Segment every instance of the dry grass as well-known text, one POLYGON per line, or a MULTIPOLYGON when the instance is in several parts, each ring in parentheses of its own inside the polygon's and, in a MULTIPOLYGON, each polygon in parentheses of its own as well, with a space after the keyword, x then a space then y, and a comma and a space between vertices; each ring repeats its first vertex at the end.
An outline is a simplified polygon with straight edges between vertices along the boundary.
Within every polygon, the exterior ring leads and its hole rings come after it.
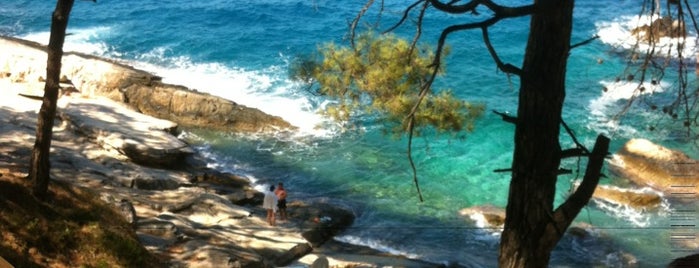
POLYGON ((38 201, 30 193, 30 183, 23 177, 26 173, 18 172, 17 168, 0 168, 0 255, 16 267, 158 267, 165 266, 162 261, 151 254, 139 243, 133 230, 123 218, 91 192, 64 183, 52 182, 49 189, 49 196, 45 202, 38 201))

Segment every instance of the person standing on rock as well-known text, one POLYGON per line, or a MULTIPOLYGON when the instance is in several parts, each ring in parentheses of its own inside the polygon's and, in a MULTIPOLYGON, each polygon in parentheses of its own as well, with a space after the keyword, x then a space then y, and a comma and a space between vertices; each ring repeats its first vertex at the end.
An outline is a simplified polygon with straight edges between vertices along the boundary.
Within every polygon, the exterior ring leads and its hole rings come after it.
POLYGON ((265 194, 263 202, 263 208, 267 210, 267 215, 266 219, 269 225, 274 226, 275 226, 275 214, 277 207, 278 199, 276 194, 275 193, 275 186, 271 185, 269 189, 265 194))
POLYGON ((280 216, 280 220, 285 221, 287 220, 286 204, 287 192, 285 188, 284 187, 282 182, 279 182, 278 185, 277 189, 275 193, 278 199, 277 205, 279 210, 280 216))

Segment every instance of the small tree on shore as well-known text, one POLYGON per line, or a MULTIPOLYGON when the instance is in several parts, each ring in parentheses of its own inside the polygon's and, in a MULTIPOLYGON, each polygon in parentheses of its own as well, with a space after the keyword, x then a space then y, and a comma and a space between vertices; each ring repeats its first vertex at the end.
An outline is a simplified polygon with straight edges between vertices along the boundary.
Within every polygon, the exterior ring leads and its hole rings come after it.
POLYGON ((36 138, 32 153, 29 174, 29 178, 33 184, 32 192, 34 196, 40 199, 45 199, 47 194, 50 177, 50 152, 52 137, 52 131, 56 114, 60 75, 61 71, 61 61, 63 54, 63 49, 69 17, 74 1, 75 0, 58 0, 56 7, 52 15, 50 38, 47 50, 48 57, 47 62, 47 70, 43 98, 37 121, 36 138))

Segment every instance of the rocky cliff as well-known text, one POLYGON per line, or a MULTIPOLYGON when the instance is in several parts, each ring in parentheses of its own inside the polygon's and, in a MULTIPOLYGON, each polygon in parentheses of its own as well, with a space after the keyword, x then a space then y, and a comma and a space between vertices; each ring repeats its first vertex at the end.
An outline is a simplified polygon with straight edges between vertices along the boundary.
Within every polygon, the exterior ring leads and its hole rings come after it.
MULTIPOLYGON (((295 127, 279 117, 269 115, 257 109, 244 106, 228 100, 180 86, 163 83, 160 78, 150 73, 111 60, 74 52, 64 53, 62 64, 62 86, 65 95, 74 92, 86 97, 103 96, 113 100, 125 103, 142 113, 159 118, 173 121, 182 126, 212 129, 229 132, 263 132, 295 129, 295 127)), ((0 37, 0 45, 13 48, 9 51, 0 54, 0 77, 8 79, 15 83, 28 83, 27 87, 38 96, 42 95, 46 61, 46 47, 37 43, 9 37, 0 37)))

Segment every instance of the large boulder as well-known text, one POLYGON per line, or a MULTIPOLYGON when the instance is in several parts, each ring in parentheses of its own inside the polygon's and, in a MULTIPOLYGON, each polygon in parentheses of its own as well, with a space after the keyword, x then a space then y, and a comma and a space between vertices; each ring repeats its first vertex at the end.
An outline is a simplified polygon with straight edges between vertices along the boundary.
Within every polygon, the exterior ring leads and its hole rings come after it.
POLYGON ((670 16, 666 16, 655 19, 649 24, 651 25, 646 24, 635 28, 631 30, 632 35, 638 39, 645 42, 649 42, 653 39, 653 42, 657 42, 662 38, 678 38, 686 35, 686 29, 684 23, 677 20, 673 20, 670 16))
POLYGON ((176 123, 147 116, 129 109, 118 103, 105 98, 87 99, 73 98, 67 106, 59 111, 59 115, 62 119, 71 123, 73 128, 106 148, 116 150, 129 158, 136 163, 153 166, 177 167, 184 161, 185 157, 194 153, 192 148, 168 132, 176 128, 176 123))
POLYGON ((609 203, 628 207, 640 210, 648 210, 658 208, 662 203, 662 197, 660 193, 648 188, 638 189, 619 188, 619 187, 608 185, 598 185, 593 194, 592 198, 609 203))
POLYGON ((225 131, 243 131, 247 132, 268 131, 276 131, 294 128, 289 123, 278 117, 268 115, 257 109, 245 107, 234 102, 225 100, 209 94, 192 91, 182 86, 176 86, 155 82, 145 85, 136 82, 122 90, 125 101, 143 113, 166 119, 175 121, 184 126, 200 127, 225 131))
POLYGON ((691 158, 682 152, 666 148, 644 139, 632 139, 625 144, 613 157, 608 166, 611 172, 621 177, 626 178, 641 186, 648 186, 663 192, 672 198, 686 199, 695 200, 699 195, 699 161, 691 158))
POLYGON ((695 267, 699 267, 699 253, 691 255, 690 255, 673 260, 668 266, 668 268, 684 268, 695 267))
POLYGON ((494 229, 498 229, 504 227, 505 217, 506 212, 504 208, 497 207, 492 205, 479 205, 461 209, 459 212, 460 215, 466 217, 475 224, 478 228, 494 229))
MULTIPOLYGON (((126 103, 145 114, 176 122, 183 126, 218 130, 230 132, 256 132, 276 130, 294 129, 295 127, 277 116, 272 116, 254 108, 247 107, 225 99, 196 91, 185 87, 163 83, 161 78, 152 74, 112 60, 75 52, 67 52, 63 54, 61 74, 65 75, 64 79, 83 96, 88 97, 103 96, 113 100, 126 103)), ((35 83, 42 80, 45 74, 46 58, 45 46, 34 42, 8 37, 0 37, 0 46, 14 48, 8 52, 0 54, 0 76, 16 83, 27 82, 35 83)))
POLYGON ((303 238, 310 243, 312 247, 318 247, 334 237, 335 235, 344 230, 352 224, 355 218, 353 213, 349 210, 325 203, 320 203, 306 204, 298 201, 288 204, 289 218, 299 219, 303 220, 301 228, 305 230, 302 234, 303 238))

